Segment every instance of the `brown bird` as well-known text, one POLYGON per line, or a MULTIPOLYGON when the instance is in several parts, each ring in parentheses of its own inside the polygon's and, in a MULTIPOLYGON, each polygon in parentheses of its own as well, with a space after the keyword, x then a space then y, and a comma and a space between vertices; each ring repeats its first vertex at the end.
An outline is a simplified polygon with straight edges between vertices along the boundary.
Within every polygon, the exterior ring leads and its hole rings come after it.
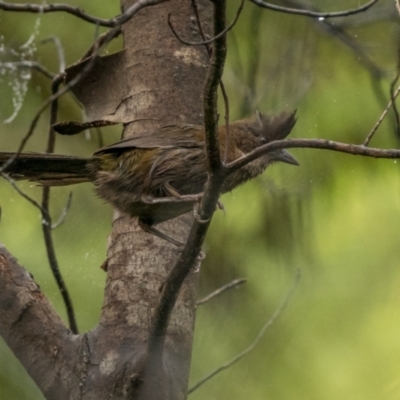
MULTIPOLYGON (((192 210, 204 188, 207 178, 207 160, 205 148, 205 135, 203 126, 184 124, 165 126, 152 132, 136 136, 97 150, 92 157, 85 158, 44 153, 21 153, 4 171, 14 179, 26 179, 38 182, 46 186, 57 186, 92 181, 98 194, 120 211, 132 217, 138 217, 140 226, 145 230, 176 244, 179 243, 152 226, 176 217, 192 210)), ((231 162, 264 144, 286 138, 296 122, 295 113, 284 112, 276 116, 268 116, 258 112, 252 118, 237 121, 230 124, 226 163, 231 162)), ((298 166, 297 160, 285 150, 274 150, 251 162, 229 176, 223 184, 222 193, 227 192, 262 173, 272 163, 278 161, 298 166)), ((226 142, 226 128, 223 124, 218 130, 221 154, 224 157, 226 142)), ((15 153, 0 153, 0 167, 12 157, 15 153)))

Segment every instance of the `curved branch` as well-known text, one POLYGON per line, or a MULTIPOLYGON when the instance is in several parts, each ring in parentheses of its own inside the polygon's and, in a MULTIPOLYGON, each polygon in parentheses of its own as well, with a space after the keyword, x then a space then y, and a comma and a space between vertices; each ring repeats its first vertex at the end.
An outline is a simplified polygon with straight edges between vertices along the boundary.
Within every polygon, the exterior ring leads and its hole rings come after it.
POLYGON ((0 8, 1 10, 17 12, 26 12, 43 14, 53 12, 65 12, 73 15, 85 21, 93 23, 101 26, 114 27, 113 19, 109 20, 95 17, 85 13, 85 12, 78 7, 74 7, 64 4, 49 4, 45 5, 35 4, 10 4, 0 0, 0 8))
POLYGON ((309 10, 302 10, 297 8, 293 8, 278 6, 274 4, 267 3, 261 0, 249 0, 253 3, 261 7, 266 8, 270 10, 282 12, 287 14, 291 14, 302 15, 306 17, 321 18, 325 19, 328 18, 345 17, 349 15, 357 14, 367 10, 379 1, 377 0, 372 0, 368 3, 360 7, 354 8, 350 10, 341 11, 333 12, 317 12, 309 10))
POLYGON ((192 393, 194 391, 209 380, 224 370, 229 368, 239 361, 244 357, 255 349, 262 339, 269 328, 273 325, 283 312, 289 303, 289 302, 300 279, 300 272, 301 271, 297 270, 294 282, 284 297, 282 302, 271 317, 265 323, 252 343, 245 349, 230 360, 213 371, 203 378, 192 387, 189 389, 188 394, 192 393))
POLYGON ((198 306, 206 303, 225 292, 231 289, 236 289, 247 281, 245 278, 238 278, 222 286, 209 294, 196 302, 197 307, 198 306))
POLYGON ((104 19, 92 16, 86 13, 78 7, 74 7, 64 4, 49 4, 45 5, 33 4, 11 4, 0 0, 0 10, 19 12, 27 12, 43 14, 53 12, 65 12, 75 16, 85 21, 101 26, 110 27, 114 27, 122 25, 132 18, 133 15, 143 7, 149 6, 161 3, 167 0, 139 0, 124 13, 111 19, 104 19))
MULTIPOLYGON (((50 187, 44 187, 42 191, 42 200, 41 205, 45 212, 43 216, 42 230, 44 238, 46 250, 50 268, 60 292, 62 298, 65 305, 69 323, 69 327, 74 334, 78 334, 78 329, 73 304, 66 283, 63 278, 59 265, 52 235, 53 224, 50 214, 50 187)), ((48 138, 46 149, 47 154, 54 152, 55 142, 55 133, 52 127, 57 118, 58 108, 58 97, 51 104, 48 138)), ((53 81, 51 89, 53 94, 57 93, 63 80, 63 74, 59 74, 53 81)))
POLYGON ((363 143, 364 146, 368 146, 372 138, 381 124, 390 109, 394 104, 395 99, 399 96, 400 92, 400 86, 398 87, 397 87, 396 91, 393 91, 393 85, 392 83, 391 92, 391 99, 384 110, 376 123, 372 129, 367 136, 364 142, 363 143))
POLYGON ((324 19, 331 18, 347 16, 359 13, 367 10, 379 1, 377 0, 372 0, 364 5, 357 8, 343 11, 335 12, 315 12, 310 10, 306 10, 290 8, 267 3, 261 0, 249 0, 259 6, 263 8, 269 9, 280 12, 305 16, 309 17, 320 18, 324 19))
POLYGON ((45 67, 39 63, 34 61, 18 61, 16 62, 9 62, 1 63, 0 61, 0 67, 12 69, 15 68, 27 68, 38 71, 48 78, 53 79, 56 75, 50 71, 45 67))
POLYGON ((228 175, 236 171, 252 161, 274 150, 290 148, 311 148, 335 151, 349 154, 377 158, 382 158, 395 159, 400 158, 400 149, 386 149, 372 148, 361 145, 349 144, 341 142, 332 141, 327 139, 287 139, 274 141, 262 146, 251 152, 230 163, 225 166, 225 173, 228 175))
MULTIPOLYGON (((30 138, 33 134, 39 120, 41 116, 48 106, 61 96, 70 91, 71 88, 79 83, 82 79, 86 77, 94 65, 97 59, 100 48, 113 38, 114 38, 116 33, 121 28, 117 27, 108 31, 104 38, 96 40, 94 48, 95 50, 93 55, 78 75, 71 80, 64 87, 53 94, 43 103, 32 120, 29 127, 28 131, 21 141, 16 153, 0 168, 0 172, 5 171, 8 166, 15 160, 22 151, 30 138)), ((61 75, 58 75, 54 80, 60 79, 61 75)))
POLYGON ((39 209, 41 211, 43 218, 47 218, 47 213, 45 209, 35 200, 20 189, 13 178, 11 178, 8 174, 1 171, 0 172, 0 176, 4 178, 17 192, 18 194, 24 198, 29 202, 35 207, 39 209))
POLYGON ((244 0, 242 0, 237 12, 236 16, 232 23, 221 32, 212 38, 207 40, 204 40, 200 42, 193 42, 187 41, 181 38, 174 28, 171 21, 171 14, 172 13, 168 14, 168 26, 169 24, 171 30, 177 39, 184 44, 189 45, 205 45, 213 43, 216 40, 220 38, 233 28, 237 21, 240 15, 244 5, 244 0))

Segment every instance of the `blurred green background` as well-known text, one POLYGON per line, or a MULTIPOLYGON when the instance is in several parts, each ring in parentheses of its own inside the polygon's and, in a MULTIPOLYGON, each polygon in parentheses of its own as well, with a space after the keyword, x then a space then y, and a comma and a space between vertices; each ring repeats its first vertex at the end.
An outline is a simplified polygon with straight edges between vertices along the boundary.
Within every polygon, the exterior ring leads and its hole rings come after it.
MULTIPOLYGON (((277 400, 400 399, 400 249, 398 242, 400 207, 399 161, 370 159, 319 150, 290 149, 302 166, 274 165, 264 175, 222 198, 227 213, 216 212, 205 246, 207 257, 202 265, 199 297, 236 278, 245 276, 247 283, 239 289, 227 293, 198 309, 191 378, 192 384, 248 346, 277 308, 299 269, 301 280, 286 310, 268 331, 254 352, 195 391, 190 399, 272 399, 277 400)), ((361 144, 388 102, 390 85, 396 74, 398 61, 399 17, 391 0, 382 0, 368 12, 347 18, 319 20, 270 12, 247 2, 237 25, 229 35, 229 52, 224 78, 230 99, 231 121, 259 109, 268 112, 297 108, 299 118, 291 137, 322 138, 361 144)), ((104 260, 112 210, 94 195, 91 185, 52 189, 52 211, 54 221, 66 205, 69 192, 73 192, 72 206, 64 223, 53 232, 61 268, 75 305, 80 332, 96 326, 101 309, 105 274, 99 267, 104 260)), ((43 39, 53 36, 60 38, 69 65, 83 54, 96 34, 94 27, 66 14, 30 15, 0 12, 0 61, 37 60, 53 72, 58 70, 57 51, 52 43, 40 43, 43 39), (24 47, 34 31, 36 36, 24 47)), ((60 314, 65 318, 64 307, 48 267, 41 232, 39 212, 18 195, 11 186, 2 181, 0 185, 0 203, 1 207, 0 240, 33 275, 60 314)), ((6 121, 14 112, 13 99, 22 107, 13 122, 1 124, 0 150, 15 150, 39 105, 49 96, 49 80, 37 72, 13 71, 3 65, 0 69, 0 121, 6 121), (25 83, 27 91, 19 95, 25 83)), ((5 344, 0 340, 0 400, 36 400, 44 398, 5 344)), ((88 155, 98 147, 98 135, 93 131, 91 136, 57 138, 57 152, 88 155)), ((381 126, 372 142, 373 147, 399 147, 392 112, 381 126)), ((102 17, 112 17, 119 12, 119 3, 70 0, 70 4, 102 17)), ((82 112, 69 96, 61 101, 60 120, 82 120, 82 112)), ((327 0, 307 3, 331 11, 357 7, 360 1, 327 0)), ((27 149, 43 151, 46 139, 46 117, 42 119, 27 149)), ((120 134, 119 128, 106 128, 103 137, 107 143, 117 140, 120 134)), ((40 188, 21 182, 20 187, 36 199, 40 199, 40 188)), ((239 2, 229 3, 229 20, 233 19, 239 2)), ((121 47, 121 41, 108 48, 110 52, 121 47)))

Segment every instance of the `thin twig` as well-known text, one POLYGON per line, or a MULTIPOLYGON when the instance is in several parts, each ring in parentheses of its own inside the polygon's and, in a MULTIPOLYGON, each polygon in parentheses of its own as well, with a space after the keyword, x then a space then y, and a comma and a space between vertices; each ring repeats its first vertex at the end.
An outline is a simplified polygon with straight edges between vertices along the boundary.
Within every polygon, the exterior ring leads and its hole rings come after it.
POLYGON ((391 84, 390 89, 390 97, 392 102, 394 115, 395 115, 396 129, 397 138, 400 138, 400 120, 399 113, 396 102, 395 101, 394 95, 395 87, 400 77, 400 51, 398 51, 398 62, 397 71, 396 75, 391 84))
POLYGON ((10 183, 10 184, 18 193, 20 195, 29 202, 35 207, 39 209, 42 215, 46 215, 46 211, 39 203, 24 192, 19 188, 14 179, 11 178, 8 174, 1 171, 0 174, 4 179, 10 183))
POLYGON ((197 45, 204 45, 213 43, 216 39, 220 38, 233 28, 238 20, 244 5, 244 0, 242 0, 235 17, 232 23, 228 26, 221 32, 217 35, 212 38, 207 40, 205 39, 199 42, 195 42, 187 41, 181 38, 174 28, 171 21, 171 13, 168 14, 168 24, 173 33, 178 40, 183 43, 183 44, 196 46, 197 45))
POLYGON ((290 8, 267 3, 261 0, 249 0, 253 3, 261 7, 272 10, 285 13, 299 15, 316 18, 323 18, 323 19, 340 17, 347 16, 355 14, 366 11, 371 7, 379 1, 377 0, 372 0, 364 5, 357 8, 347 10, 338 12, 315 12, 310 10, 306 10, 290 8))
POLYGON ((78 62, 82 61, 91 56, 94 54, 94 51, 97 46, 102 48, 105 44, 119 36, 122 32, 121 27, 117 29, 113 30, 114 34, 112 37, 109 37, 109 32, 106 32, 100 35, 96 40, 87 50, 78 62))
POLYGON ((64 52, 61 42, 59 38, 55 36, 51 36, 51 37, 46 38, 41 41, 42 44, 47 44, 45 43, 52 42, 57 50, 57 54, 59 63, 59 73, 63 73, 65 69, 66 66, 64 52))
POLYGON ((51 79, 55 78, 55 74, 51 72, 45 67, 39 63, 34 61, 19 61, 17 62, 7 62, 1 63, 0 61, 0 67, 9 68, 9 69, 20 68, 27 68, 35 70, 41 73, 45 76, 51 79))
MULTIPOLYGON (((348 47, 355 53, 355 57, 357 61, 363 64, 375 78, 382 78, 386 73, 368 57, 364 48, 354 39, 354 35, 347 34, 341 20, 340 25, 323 18, 313 18, 312 21, 317 28, 331 35, 340 41, 348 47)), ((303 5, 301 1, 297 0, 285 0, 285 4, 289 4, 292 8, 302 8, 303 5)), ((315 7, 309 8, 316 13, 320 13, 320 10, 315 7)), ((354 21, 354 19, 347 18, 346 21, 354 21)))
MULTIPOLYGON (((50 187, 45 186, 42 191, 42 207, 45 211, 45 215, 43 218, 42 228, 47 255, 51 271, 58 287, 66 308, 70 329, 75 334, 79 333, 73 304, 66 284, 61 273, 57 257, 54 243, 52 235, 52 229, 54 229, 49 211, 50 205, 50 187)), ((56 136, 52 126, 57 119, 58 109, 58 97, 51 102, 48 137, 46 152, 50 153, 54 152, 56 136)), ((60 73, 53 81, 51 89, 53 94, 58 92, 60 86, 63 81, 63 73, 60 73)))
POLYGON ((112 28, 115 27, 120 26, 129 21, 136 12, 145 7, 161 3, 168 0, 139 0, 125 12, 111 19, 104 19, 92 16, 86 13, 79 8, 70 6, 65 4, 11 4, 0 0, 0 10, 19 12, 27 12, 43 14, 53 12, 65 12, 73 15, 85 21, 98 25, 112 28))
POLYGON ((226 369, 230 368, 232 366, 255 349, 262 339, 267 331, 276 321, 280 317, 287 306, 299 282, 300 278, 300 272, 298 269, 293 283, 288 291, 285 295, 282 302, 271 317, 267 321, 262 328, 252 343, 244 350, 233 358, 228 362, 222 365, 210 373, 202 379, 189 389, 188 394, 190 394, 219 373, 226 369))
POLYGON ((228 290, 235 288, 237 288, 243 284, 246 283, 247 280, 243 278, 239 278, 232 281, 228 283, 217 289, 201 299, 196 302, 196 306, 202 305, 208 302, 218 296, 222 294, 228 290))
MULTIPOLYGON (((217 131, 218 127, 217 93, 217 89, 220 84, 223 72, 227 49, 226 44, 226 35, 224 35, 215 40, 209 70, 205 85, 203 98, 204 114, 205 140, 209 172, 216 175, 222 166, 220 155, 219 140, 217 131)), ((225 29, 225 14, 222 15, 222 6, 219 10, 219 6, 224 3, 224 0, 219 0, 214 2, 214 35, 217 36, 217 34, 225 29)))
POLYGON ((84 20, 102 26, 113 27, 114 25, 113 19, 109 20, 95 17, 87 14, 78 7, 74 7, 64 4, 10 4, 0 0, 0 10, 10 11, 17 12, 23 12, 38 13, 43 14, 53 12, 65 12, 71 14, 84 20))
POLYGON ((221 92, 223 97, 225 109, 225 114, 224 118, 225 122, 225 149, 223 159, 224 163, 226 163, 227 162, 228 154, 230 143, 230 130, 229 117, 230 113, 229 104, 229 100, 225 87, 221 79, 220 84, 221 92))
POLYGON ((374 126, 367 136, 364 142, 363 141, 363 146, 368 146, 372 138, 381 124, 390 109, 393 105, 395 100, 398 96, 400 93, 400 85, 396 90, 391 96, 392 98, 389 102, 387 106, 374 126))
POLYGON ((69 211, 72 203, 72 192, 70 192, 68 196, 67 202, 60 215, 57 221, 51 225, 51 229, 54 230, 64 222, 69 211))
MULTIPOLYGON (((0 169, 0 172, 4 171, 18 156, 22 151, 32 135, 37 124, 42 114, 45 110, 52 102, 60 97, 64 94, 70 91, 71 88, 77 84, 89 73, 97 59, 100 46, 98 46, 95 53, 92 57, 84 67, 81 72, 70 81, 61 89, 56 93, 52 94, 41 106, 37 112, 31 123, 27 133, 22 140, 14 156, 7 160, 0 169)), ((112 28, 107 34, 107 39, 111 40, 115 34, 115 30, 118 30, 120 28, 112 28)), ((103 43, 104 44, 108 43, 108 40, 104 40, 103 43)))
MULTIPOLYGON (((223 160, 226 162, 228 154, 230 138, 229 121, 229 99, 223 82, 221 78, 220 83, 221 92, 223 97, 225 110, 225 118, 224 116, 225 122, 226 131, 225 140, 225 151, 223 160)), ((197 24, 199 31, 204 43, 209 56, 211 59, 212 52, 212 48, 209 44, 205 43, 206 41, 206 37, 201 23, 198 9, 196 0, 191 1, 193 7, 196 19, 197 24)), ((236 21, 240 14, 241 10, 243 6, 243 0, 238 10, 236 21)))
MULTIPOLYGON (((201 37, 204 42, 206 40, 206 36, 201 23, 199 11, 196 0, 191 0, 191 2, 195 15, 196 21, 199 31, 201 37)), ((210 58, 211 58, 212 52, 212 46, 208 45, 205 45, 207 51, 210 58)))
POLYGON ((46 249, 48 259, 51 270, 59 289, 66 308, 70 328, 73 334, 78 334, 78 328, 75 315, 74 307, 65 282, 62 275, 57 258, 54 244, 52 234, 51 218, 48 212, 50 193, 50 188, 44 186, 42 196, 42 207, 46 212, 47 219, 43 219, 42 228, 46 249))

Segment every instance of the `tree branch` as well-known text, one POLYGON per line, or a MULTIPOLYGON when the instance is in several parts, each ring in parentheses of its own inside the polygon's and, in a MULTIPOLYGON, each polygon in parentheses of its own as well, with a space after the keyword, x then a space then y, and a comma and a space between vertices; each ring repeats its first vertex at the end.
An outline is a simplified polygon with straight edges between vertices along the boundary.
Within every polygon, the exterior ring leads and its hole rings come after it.
POLYGON ((111 27, 111 28, 123 25, 132 18, 135 13, 141 9, 148 6, 159 4, 168 0, 139 0, 125 12, 111 19, 104 19, 92 16, 84 12, 78 7, 74 7, 64 4, 49 4, 45 5, 35 4, 11 4, 0 0, 0 10, 19 12, 27 12, 43 14, 53 12, 65 12, 73 15, 83 20, 100 26, 111 27))
POLYGON ((268 143, 226 165, 225 167, 227 176, 241 168, 250 162, 255 160, 265 154, 274 150, 289 148, 311 148, 335 151, 349 154, 377 158, 382 158, 395 159, 400 158, 400 149, 383 149, 366 147, 365 145, 358 145, 332 141, 327 139, 287 139, 283 140, 279 140, 268 143))
POLYGON ((11 69, 18 68, 27 68, 38 71, 48 78, 53 79, 56 75, 50 71, 45 67, 39 63, 34 61, 19 61, 17 62, 7 62, 1 63, 0 61, 0 67, 11 69))
POLYGON ((239 278, 227 283, 196 302, 196 306, 202 305, 208 302, 218 296, 231 289, 237 288, 243 284, 246 283, 246 279, 242 278, 239 278))
POLYGON ((284 297, 283 301, 273 314, 267 321, 262 328, 252 343, 244 350, 238 354, 229 361, 219 367, 210 373, 198 382, 191 388, 189 389, 188 394, 192 393, 194 391, 222 371, 229 368, 239 361, 245 356, 254 350, 264 336, 267 331, 275 322, 283 312, 289 303, 289 302, 300 279, 300 274, 299 269, 296 274, 294 282, 284 297))
POLYGON ((0 245, 0 334, 11 349, 43 392, 46 397, 51 394, 60 399, 74 398, 79 388, 69 387, 69 376, 77 376, 80 363, 78 359, 80 342, 68 329, 61 320, 30 274, 22 267, 16 261, 3 245, 0 245), (52 371, 51 375, 47 371, 52 371))
MULTIPOLYGON (((57 257, 52 234, 53 226, 49 208, 50 208, 50 187, 47 186, 42 189, 42 201, 41 206, 44 211, 43 216, 42 228, 46 249, 48 259, 51 271, 54 277, 65 305, 69 322, 69 326, 72 332, 76 334, 78 333, 78 329, 73 304, 66 284, 62 276, 57 257)), ((58 98, 56 97, 51 104, 48 137, 46 152, 50 153, 54 152, 55 144, 55 133, 52 127, 57 118, 58 110, 58 98)), ((53 81, 51 89, 53 95, 57 93, 64 77, 62 72, 53 81)))
MULTIPOLYGON (((14 156, 12 157, 6 162, 3 165, 0 169, 0 172, 4 171, 18 156, 22 151, 30 138, 33 134, 37 124, 41 116, 48 106, 61 96, 70 91, 71 88, 77 84, 89 73, 93 66, 98 56, 98 53, 101 47, 97 44, 95 53, 92 57, 84 67, 80 73, 70 81, 64 87, 53 94, 43 103, 32 120, 30 125, 28 131, 22 140, 14 156)), ((115 32, 119 30, 119 28, 114 28, 107 32, 106 39, 101 40, 104 45, 115 36, 115 32)), ((95 43, 99 44, 98 39, 95 43)), ((54 78, 57 79, 58 77, 54 78)))
POLYGON ((241 3, 238 9, 235 17, 231 24, 224 29, 224 30, 214 37, 207 40, 205 39, 199 42, 193 42, 182 39, 174 28, 171 21, 171 14, 168 15, 168 25, 170 26, 171 30, 177 39, 182 43, 186 45, 205 45, 213 43, 216 40, 224 35, 234 27, 240 15, 244 5, 244 0, 241 0, 241 3))
POLYGON ((290 8, 267 3, 261 0, 249 0, 253 3, 263 8, 285 13, 299 15, 316 18, 323 18, 323 19, 339 17, 347 16, 359 13, 367 10, 379 1, 377 0, 372 0, 364 5, 357 8, 338 12, 315 12, 310 10, 306 10, 290 8))
POLYGON ((372 129, 367 136, 364 142, 363 141, 363 146, 368 146, 372 138, 381 124, 390 109, 394 104, 395 99, 397 98, 400 93, 400 86, 398 86, 396 90, 397 91, 393 91, 393 86, 391 89, 391 99, 384 110, 376 123, 372 129))

